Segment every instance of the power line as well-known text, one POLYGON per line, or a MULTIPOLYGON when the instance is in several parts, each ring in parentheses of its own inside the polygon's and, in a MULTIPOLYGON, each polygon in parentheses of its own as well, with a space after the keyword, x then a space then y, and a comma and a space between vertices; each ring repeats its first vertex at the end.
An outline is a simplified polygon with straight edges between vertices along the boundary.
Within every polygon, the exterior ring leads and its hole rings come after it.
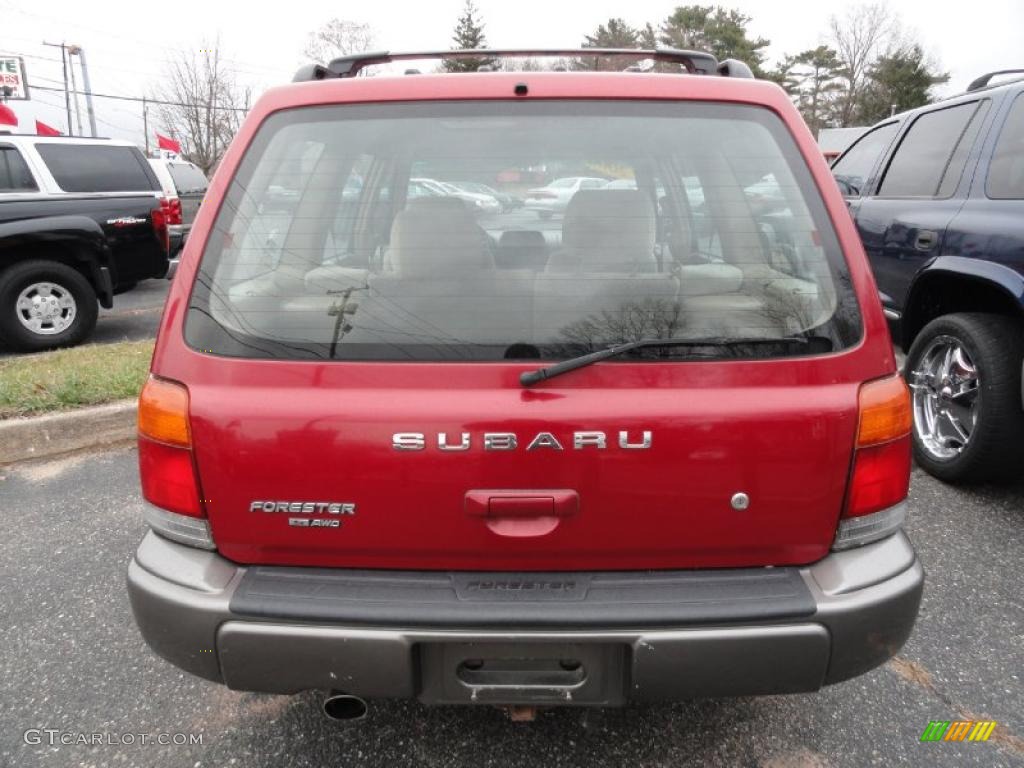
MULTIPOLYGON (((116 100, 136 102, 143 102, 170 106, 191 107, 198 107, 206 109, 222 110, 246 113, 248 110, 244 108, 233 107, 169 101, 144 97, 133 97, 120 95, 93 93, 93 98, 104 98, 116 100)), ((31 88, 46 91, 63 93, 65 89, 59 88, 53 88, 41 86, 30 86, 31 88)), ((85 95, 85 92, 74 90, 69 90, 68 94, 77 95, 85 95)))

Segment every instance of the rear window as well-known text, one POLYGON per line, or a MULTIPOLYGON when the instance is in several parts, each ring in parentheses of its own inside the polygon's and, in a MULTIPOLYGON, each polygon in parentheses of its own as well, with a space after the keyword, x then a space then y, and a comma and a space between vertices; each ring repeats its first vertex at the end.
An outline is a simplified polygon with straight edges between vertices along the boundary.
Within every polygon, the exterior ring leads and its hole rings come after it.
MULTIPOLYGON (((266 120, 249 146, 216 217, 200 265, 186 324, 186 338, 193 347, 232 356, 353 360, 448 360, 557 359, 644 338, 730 339, 788 339, 786 343, 728 347, 729 357, 811 354, 843 349, 859 339, 861 324, 845 261, 816 187, 788 131, 778 117, 764 108, 697 102, 519 102, 485 101, 315 107, 279 112, 266 120), (564 179, 593 181, 537 210, 524 204, 532 192, 564 179), (512 200, 493 205, 485 193, 466 194, 456 183, 484 184, 512 200)), ((660 348, 639 355, 671 359, 676 350, 660 348)))
POLYGON ((998 139, 990 164, 986 187, 987 195, 994 199, 1024 199, 1024 92, 1016 97, 998 139))
POLYGON ((982 123, 988 102, 979 110, 979 101, 965 104, 924 113, 916 119, 901 141, 882 180, 878 195, 889 197, 927 197, 944 198, 952 195, 961 177, 968 155, 982 123))
POLYGON ((141 152, 134 147, 75 144, 39 143, 35 146, 58 185, 63 191, 84 193, 105 192, 160 191, 160 185, 141 152))
POLYGON ((208 187, 208 182, 204 174, 195 166, 190 164, 176 163, 169 163, 167 167, 173 180, 176 190, 179 194, 199 191, 203 191, 208 187))

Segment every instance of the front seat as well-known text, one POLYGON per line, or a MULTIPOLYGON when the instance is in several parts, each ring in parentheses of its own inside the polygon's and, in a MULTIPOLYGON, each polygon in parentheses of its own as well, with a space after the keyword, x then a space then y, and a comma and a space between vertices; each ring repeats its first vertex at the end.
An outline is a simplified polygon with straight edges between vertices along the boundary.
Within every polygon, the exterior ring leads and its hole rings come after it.
POLYGON ((391 229, 389 259, 392 271, 370 276, 368 294, 361 300, 346 341, 398 345, 413 356, 465 358, 469 352, 467 345, 488 347, 484 353, 499 359, 510 342, 529 337, 532 276, 524 283, 514 274, 503 271, 499 280, 486 233, 477 224, 472 214, 459 199, 438 197, 416 199, 397 215, 391 229))
POLYGON ((613 189, 580 190, 572 198, 565 212, 562 230, 562 246, 549 262, 548 271, 557 272, 589 271, 598 272, 651 273, 657 269, 654 251, 656 232, 656 220, 654 204, 647 194, 639 190, 613 189))
POLYGON ((550 345, 568 344, 589 349, 641 337, 674 335, 674 327, 678 314, 678 283, 674 276, 657 272, 653 251, 655 240, 655 219, 653 202, 642 192, 633 190, 590 190, 577 193, 568 206, 563 227, 563 248, 551 256, 547 270, 537 275, 534 303, 534 333, 538 343, 550 345))
POLYGON ((389 248, 391 265, 395 271, 407 276, 436 276, 440 272, 448 275, 494 268, 494 262, 488 246, 488 236, 479 226, 463 201, 452 197, 428 197, 412 200, 406 208, 398 213, 392 225, 389 248))

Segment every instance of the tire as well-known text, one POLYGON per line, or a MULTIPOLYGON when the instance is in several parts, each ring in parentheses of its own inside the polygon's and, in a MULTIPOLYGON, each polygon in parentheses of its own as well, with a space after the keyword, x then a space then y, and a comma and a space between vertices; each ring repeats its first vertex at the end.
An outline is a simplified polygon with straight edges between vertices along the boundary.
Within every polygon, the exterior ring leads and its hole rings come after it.
POLYGON ((956 313, 937 318, 925 326, 915 339, 907 356, 904 374, 911 388, 914 411, 913 443, 915 460, 926 471, 941 480, 952 483, 972 482, 1012 476, 1024 469, 1021 446, 1024 436, 1024 414, 1021 379, 1024 356, 1024 324, 1010 317, 980 313, 956 313))
POLYGON ((86 278, 73 268, 59 262, 40 260, 32 260, 15 263, 0 273, 0 338, 15 351, 31 352, 77 345, 87 338, 96 325, 98 310, 96 293, 86 278), (28 304, 38 305, 40 301, 43 305, 46 317, 33 316, 28 304), (37 321, 41 323, 36 330, 29 326, 37 321))

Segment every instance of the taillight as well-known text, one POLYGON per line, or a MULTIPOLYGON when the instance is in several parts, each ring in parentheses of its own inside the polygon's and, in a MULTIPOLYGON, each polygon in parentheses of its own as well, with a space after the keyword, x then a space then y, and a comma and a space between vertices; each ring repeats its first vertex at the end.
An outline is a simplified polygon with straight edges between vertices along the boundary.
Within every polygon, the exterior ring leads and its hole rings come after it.
POLYGON ((170 236, 168 226, 170 222, 168 220, 170 211, 169 202, 166 198, 160 198, 156 207, 151 210, 151 220, 154 232, 165 251, 169 251, 170 247, 170 236))
POLYGON ((912 414, 908 388, 899 375, 863 384, 859 393, 859 419, 853 463, 846 502, 833 548, 843 549, 877 540, 894 532, 901 526, 905 514, 902 505, 908 493, 911 467, 911 440, 912 414))
POLYGON ((151 376, 140 394, 138 415, 140 479, 144 498, 156 508, 147 508, 146 520, 155 531, 169 538, 194 546, 210 549, 214 548, 202 502, 198 475, 195 468, 188 412, 188 390, 181 384, 151 376))
POLYGON ((183 223, 182 214, 182 208, 180 198, 173 197, 169 199, 165 198, 162 201, 166 216, 166 221, 168 225, 180 225, 183 223))

